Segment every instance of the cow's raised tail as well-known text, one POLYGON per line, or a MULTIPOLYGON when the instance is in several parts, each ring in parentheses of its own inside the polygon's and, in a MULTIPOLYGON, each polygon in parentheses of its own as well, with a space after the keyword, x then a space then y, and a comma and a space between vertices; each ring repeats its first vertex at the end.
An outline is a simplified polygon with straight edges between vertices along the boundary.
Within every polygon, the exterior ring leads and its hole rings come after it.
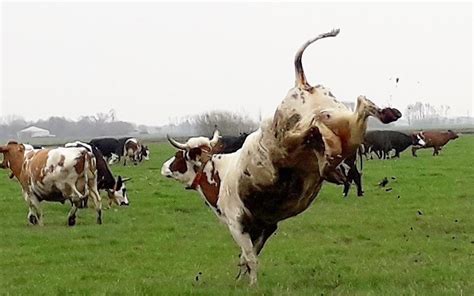
POLYGON ((296 81, 295 86, 297 87, 304 88, 308 88, 311 86, 307 83, 306 79, 302 65, 301 58, 302 60, 302 55, 305 49, 311 44, 320 39, 322 39, 328 37, 333 37, 337 36, 340 31, 339 29, 335 29, 330 32, 321 34, 318 36, 314 38, 309 40, 300 48, 296 54, 294 64, 295 62, 295 67, 296 81))

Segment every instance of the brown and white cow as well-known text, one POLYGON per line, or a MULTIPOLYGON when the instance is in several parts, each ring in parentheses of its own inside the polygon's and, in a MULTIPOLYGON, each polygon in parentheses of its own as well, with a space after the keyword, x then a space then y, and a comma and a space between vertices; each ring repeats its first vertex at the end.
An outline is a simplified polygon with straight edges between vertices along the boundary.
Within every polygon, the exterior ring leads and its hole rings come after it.
POLYGON ((257 257, 269 237, 277 228, 278 222, 299 214, 308 208, 319 192, 324 180, 332 180, 337 174, 336 168, 342 160, 353 154, 362 142, 367 126, 368 117, 373 116, 386 123, 397 120, 401 115, 398 110, 389 108, 381 109, 361 95, 358 99, 355 113, 335 99, 329 90, 321 86, 310 86, 306 81, 301 62, 301 57, 305 48, 316 40, 337 35, 340 31, 336 30, 316 37, 304 44, 295 56, 296 84, 278 107, 273 118, 264 121, 259 129, 248 136, 240 150, 229 154, 212 154, 212 150, 218 142, 218 133, 211 139, 201 137, 191 138, 185 143, 180 143, 170 138, 170 143, 180 151, 163 165, 162 174, 176 179, 190 186, 197 183, 197 189, 216 214, 228 227, 234 239, 241 249, 239 277, 248 272, 251 285, 257 282, 257 257), (184 165, 177 162, 180 155, 185 161, 184 165))
POLYGON ((433 148, 433 156, 438 155, 443 146, 447 144, 451 140, 457 139, 459 137, 457 133, 452 131, 451 129, 446 132, 439 132, 433 131, 419 132, 416 136, 424 140, 425 145, 419 146, 412 146, 412 155, 416 158, 416 151, 419 149, 429 148, 433 148))
MULTIPOLYGON (((63 146, 68 148, 72 147, 75 148, 82 147, 86 149, 93 154, 96 160, 97 176, 97 184, 98 190, 106 190, 108 197, 108 206, 109 208, 114 204, 121 206, 128 206, 129 202, 128 195, 125 183, 132 178, 123 178, 119 175, 116 179, 113 175, 103 155, 99 149, 94 145, 90 143, 86 143, 79 141, 67 143, 63 146)), ((88 206, 87 205, 87 197, 84 201, 84 207, 88 206)))
POLYGON ((12 141, 4 146, 0 146, 0 153, 3 153, 4 158, 13 174, 19 182, 21 186, 24 198, 29 207, 28 219, 31 224, 36 224, 43 225, 42 216, 42 212, 40 206, 40 201, 54 201, 64 203, 65 200, 71 200, 72 207, 68 215, 68 223, 70 226, 75 225, 75 221, 77 209, 81 202, 85 197, 90 196, 94 203, 97 214, 97 223, 101 225, 102 221, 101 201, 97 186, 97 175, 96 162, 94 156, 84 148, 62 148, 34 150, 26 153, 24 145, 12 141))
POLYGON ((127 158, 131 161, 136 165, 137 165, 139 161, 141 161, 142 146, 136 138, 131 138, 126 140, 123 148, 124 150, 123 156, 124 158, 124 167, 126 164, 127 158))

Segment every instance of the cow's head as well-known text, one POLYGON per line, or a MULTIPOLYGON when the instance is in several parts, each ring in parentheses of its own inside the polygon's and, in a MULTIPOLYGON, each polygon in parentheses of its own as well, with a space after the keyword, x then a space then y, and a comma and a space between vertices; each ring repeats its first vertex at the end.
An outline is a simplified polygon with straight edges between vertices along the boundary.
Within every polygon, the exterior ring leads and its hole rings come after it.
POLYGON ((425 146, 426 144, 423 134, 421 132, 419 133, 415 133, 411 134, 412 144, 414 146, 425 146))
POLYGON ((0 151, 3 155, 3 160, 1 166, 3 168, 10 168, 15 176, 19 176, 21 172, 24 160, 25 154, 25 149, 24 145, 13 141, 9 141, 7 145, 3 146, 0 146, 0 151))
POLYGON ((142 159, 149 160, 150 154, 150 152, 148 146, 143 145, 141 146, 140 157, 140 162, 142 159))
POLYGON ((189 186, 191 185, 199 168, 201 167, 206 155, 211 154, 212 149, 218 142, 220 137, 217 129, 211 139, 204 137, 195 137, 191 138, 185 143, 181 143, 168 136, 168 140, 172 146, 178 149, 174 157, 171 158, 164 163, 161 170, 161 174, 166 177, 173 178, 189 186))
POLYGON ((459 136, 457 133, 451 130, 448 130, 448 132, 450 139, 457 139, 459 136))
POLYGON ((118 176, 113 189, 111 190, 107 190, 108 196, 110 201, 118 205, 123 206, 127 206, 129 205, 129 201, 126 187, 125 182, 131 179, 132 178, 123 178, 120 176, 118 176))
POLYGON ((368 99, 364 96, 359 96, 357 99, 356 114, 357 112, 359 119, 366 120, 370 115, 378 119, 385 124, 393 122, 398 120, 402 115, 398 109, 389 107, 383 108, 378 107, 375 103, 368 99))

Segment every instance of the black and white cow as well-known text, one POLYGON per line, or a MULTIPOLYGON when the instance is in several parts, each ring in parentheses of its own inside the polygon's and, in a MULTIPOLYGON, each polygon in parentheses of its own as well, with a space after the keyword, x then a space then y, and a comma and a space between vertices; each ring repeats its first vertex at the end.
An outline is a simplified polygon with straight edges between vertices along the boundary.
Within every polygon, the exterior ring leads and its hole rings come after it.
POLYGON ((90 143, 97 147, 110 164, 115 162, 122 153, 120 144, 119 140, 118 140, 114 138, 95 138, 90 141, 90 143))
POLYGON ((93 144, 98 148, 107 159, 108 163, 111 164, 118 162, 124 157, 124 166, 127 159, 131 160, 135 164, 136 164, 144 159, 149 160, 150 151, 147 146, 142 146, 140 142, 136 138, 130 137, 124 137, 119 139, 111 138, 100 138, 92 139, 91 142, 93 144))
MULTIPOLYGON (((354 182, 356 186, 357 190, 357 196, 363 196, 364 192, 362 188, 362 183, 361 172, 357 168, 356 162, 357 160, 357 152, 347 158, 341 163, 340 168, 342 170, 343 174, 346 178, 345 183, 344 181, 343 197, 347 197, 350 187, 351 183, 354 182)), ((361 171, 362 169, 362 156, 360 155, 361 171)))

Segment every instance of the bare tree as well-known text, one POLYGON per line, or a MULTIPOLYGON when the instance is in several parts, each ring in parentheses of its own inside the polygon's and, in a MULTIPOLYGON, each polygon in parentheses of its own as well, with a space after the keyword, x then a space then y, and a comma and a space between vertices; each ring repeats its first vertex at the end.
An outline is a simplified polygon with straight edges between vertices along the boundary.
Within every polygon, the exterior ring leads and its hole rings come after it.
POLYGON ((408 120, 409 125, 413 125, 416 123, 434 124, 438 124, 442 122, 447 115, 450 107, 446 105, 444 105, 437 107, 428 103, 416 102, 416 103, 408 105, 405 111, 404 117, 408 120))
POLYGON ((232 135, 237 135, 244 132, 249 132, 253 131, 258 128, 258 123, 245 114, 227 111, 212 111, 193 116, 190 118, 191 124, 195 126, 195 130, 200 134, 204 135, 208 135, 212 134, 216 126, 217 126, 221 134, 232 135))

